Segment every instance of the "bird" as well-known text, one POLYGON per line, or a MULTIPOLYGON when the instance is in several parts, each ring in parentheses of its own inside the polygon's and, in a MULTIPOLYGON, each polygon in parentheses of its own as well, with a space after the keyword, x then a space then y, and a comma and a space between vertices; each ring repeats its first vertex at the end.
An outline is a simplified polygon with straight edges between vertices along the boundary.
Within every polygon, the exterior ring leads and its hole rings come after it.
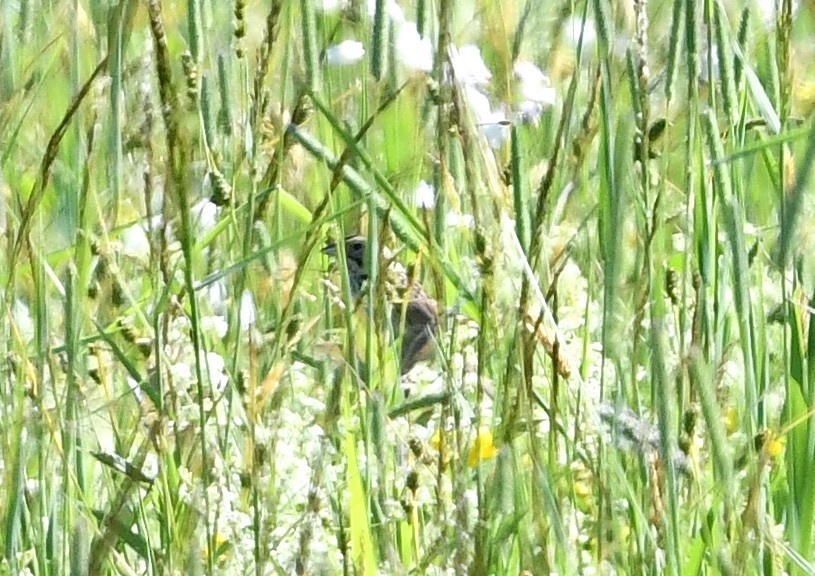
MULTIPOLYGON (((387 303, 390 307, 391 321, 394 335, 401 338, 400 370, 402 375, 407 374, 418 362, 430 359, 434 351, 434 339, 439 319, 439 307, 437 302, 431 298, 418 282, 412 282, 403 266, 392 258, 385 263, 383 279, 387 303), (404 311, 404 323, 402 316, 404 311)), ((351 294, 354 299, 358 299, 363 293, 363 289, 369 278, 368 271, 370 267, 368 262, 366 237, 351 234, 344 239, 345 257, 351 294)), ((336 258, 339 252, 336 242, 329 242, 321 252, 336 258)))

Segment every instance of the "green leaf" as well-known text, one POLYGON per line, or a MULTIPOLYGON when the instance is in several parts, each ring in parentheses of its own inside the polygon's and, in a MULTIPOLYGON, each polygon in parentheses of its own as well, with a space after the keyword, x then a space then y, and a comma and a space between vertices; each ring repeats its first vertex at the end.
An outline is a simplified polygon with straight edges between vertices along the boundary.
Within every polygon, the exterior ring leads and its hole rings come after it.
POLYGON ((359 469, 355 445, 355 435, 347 434, 345 438, 345 455, 348 471, 348 481, 350 496, 349 518, 351 537, 351 557, 357 574, 375 576, 377 563, 375 557, 365 491, 359 469))

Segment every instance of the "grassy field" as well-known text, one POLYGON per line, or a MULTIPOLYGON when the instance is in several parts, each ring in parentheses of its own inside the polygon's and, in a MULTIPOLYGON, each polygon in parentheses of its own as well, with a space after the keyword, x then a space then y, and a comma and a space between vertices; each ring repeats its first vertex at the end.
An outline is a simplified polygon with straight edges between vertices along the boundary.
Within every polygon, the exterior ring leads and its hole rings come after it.
POLYGON ((810 181, 815 149, 811 112, 815 103, 815 3, 786 0, 516 1, 473 0, 59 1, 0 1, 0 303, 0 575, 197 574, 577 575, 582 574, 815 574, 815 324, 810 321, 815 290, 815 208, 810 181), (433 359, 400 376, 397 334, 389 327, 383 270, 396 260, 438 301, 441 312, 433 359), (362 298, 351 298, 347 274, 320 249, 350 233, 366 236, 372 257, 362 298))

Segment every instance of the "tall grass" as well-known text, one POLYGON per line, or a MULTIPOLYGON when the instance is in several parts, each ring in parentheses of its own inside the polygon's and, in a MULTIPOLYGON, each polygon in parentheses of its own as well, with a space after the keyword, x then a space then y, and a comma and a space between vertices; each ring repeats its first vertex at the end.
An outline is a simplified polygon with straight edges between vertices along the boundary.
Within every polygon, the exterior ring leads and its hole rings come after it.
POLYGON ((334 11, 316 0, 106 3, 78 1, 0 3, 0 219, 3 322, 0 326, 0 574, 814 574, 815 332, 810 316, 813 289, 810 177, 815 151, 811 119, 813 21, 810 8, 781 0, 770 13, 731 0, 615 3, 350 0, 334 11), (399 377, 398 339, 388 313, 388 266, 396 260, 440 303, 434 358, 399 377), (335 262, 319 250, 351 233, 368 239, 369 280, 358 302, 352 298, 342 248, 335 262), (359 40, 367 51, 362 59, 333 51, 344 40, 359 40), (416 203, 419 182, 432 183, 435 201, 416 203), (524 62, 536 64, 549 78, 523 79, 524 62))

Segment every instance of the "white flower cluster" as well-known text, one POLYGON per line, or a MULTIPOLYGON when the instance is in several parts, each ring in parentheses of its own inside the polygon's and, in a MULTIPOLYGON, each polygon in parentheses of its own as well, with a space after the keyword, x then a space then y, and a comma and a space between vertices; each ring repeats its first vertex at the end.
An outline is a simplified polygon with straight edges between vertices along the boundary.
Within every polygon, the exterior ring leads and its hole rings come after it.
MULTIPOLYGON (((428 72, 432 70, 433 64, 433 47, 429 37, 420 35, 416 23, 406 19, 404 12, 395 0, 390 0, 385 3, 386 15, 394 30, 394 44, 396 57, 402 67, 409 72, 428 72)), ((327 63, 331 66, 351 66, 361 61, 366 52, 362 42, 348 39, 329 47, 326 52, 327 63)), ((323 0, 321 8, 324 13, 331 13, 339 11, 347 7, 347 0, 323 0)), ((368 1, 368 15, 373 19, 376 9, 376 0, 368 1)))
POLYGON ((454 78, 461 88, 466 102, 472 113, 481 133, 493 149, 500 148, 509 136, 509 127, 512 123, 537 124, 544 109, 556 103, 556 93, 548 78, 537 66, 527 61, 516 61, 513 68, 514 75, 518 83, 518 93, 523 97, 517 108, 510 117, 504 105, 493 108, 484 91, 492 79, 492 74, 483 59, 479 48, 474 45, 466 45, 460 48, 450 46, 450 55, 454 78))

